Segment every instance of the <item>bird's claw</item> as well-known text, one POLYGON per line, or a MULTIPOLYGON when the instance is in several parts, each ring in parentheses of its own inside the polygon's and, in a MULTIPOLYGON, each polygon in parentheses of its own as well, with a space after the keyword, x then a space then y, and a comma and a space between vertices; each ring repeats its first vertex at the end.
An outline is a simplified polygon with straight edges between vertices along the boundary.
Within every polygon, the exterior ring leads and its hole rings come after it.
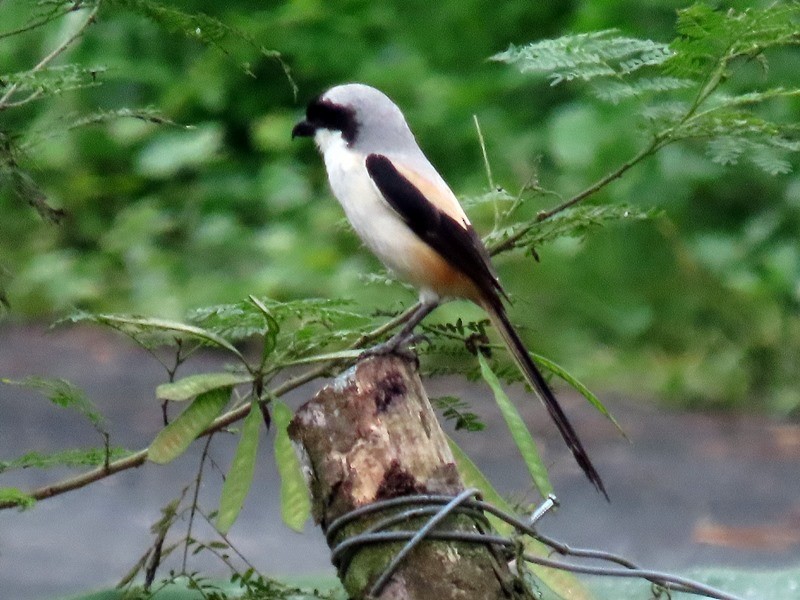
POLYGON ((417 353, 411 348, 421 342, 429 342, 429 340, 424 334, 414 334, 401 337, 396 336, 384 342, 367 349, 359 355, 359 360, 375 356, 397 355, 407 361, 419 366, 419 359, 417 353))

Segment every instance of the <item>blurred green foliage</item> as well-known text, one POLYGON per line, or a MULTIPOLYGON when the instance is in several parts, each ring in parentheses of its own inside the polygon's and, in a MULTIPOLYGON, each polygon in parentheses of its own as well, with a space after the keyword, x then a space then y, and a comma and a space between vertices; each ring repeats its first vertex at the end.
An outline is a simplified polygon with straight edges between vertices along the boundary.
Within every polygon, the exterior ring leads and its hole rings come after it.
MULTIPOLYGON (((323 166, 310 144, 291 144, 290 131, 306 100, 332 85, 360 80, 385 90, 403 109, 423 148, 460 197, 486 193, 488 184, 472 115, 479 118, 495 182, 515 195, 527 183, 568 198, 630 158, 645 141, 631 104, 600 102, 578 83, 556 86, 486 59, 508 47, 572 32, 617 28, 627 35, 667 42, 673 39, 678 2, 672 0, 567 2, 293 0, 288 2, 187 0, 170 5, 187 13, 206 13, 249 37, 226 45, 208 44, 159 25, 120 0, 102 6, 95 24, 53 64, 82 64, 87 71, 54 73, 69 90, 0 112, 0 142, 13 139, 16 160, 53 205, 67 212, 58 226, 42 218, 7 184, 0 184, 0 287, 15 318, 53 318, 77 308, 179 318, 191 307, 242 300, 248 293, 283 300, 306 297, 355 297, 366 305, 398 307, 414 298, 410 292, 363 279, 380 268, 344 224, 341 211, 326 188, 323 166), (280 52, 299 89, 297 96, 280 62, 257 46, 280 52)), ((613 386, 640 395, 656 394, 683 405, 752 407, 786 414, 800 408, 800 176, 794 171, 770 177, 745 159, 734 168, 711 160, 703 143, 669 146, 600 193, 595 201, 663 209, 663 217, 606 228, 582 240, 564 239, 542 247, 538 263, 512 255, 498 260, 501 277, 515 300, 512 318, 525 325, 532 346, 593 386, 613 386)), ((29 70, 85 18, 85 11, 70 12, 44 27, 0 39, 0 75, 29 70)), ((769 56, 769 70, 755 60, 742 66, 728 93, 799 85, 800 52, 784 50, 769 56)), ((25 25, 37 13, 66 3, 0 2, 0 34, 25 25)), ((797 97, 770 102, 766 118, 797 123, 800 107, 797 97)), ((494 208, 488 203, 468 208, 479 232, 491 231, 494 208)), ((534 193, 524 209, 534 214, 559 202, 553 193, 534 193)), ((437 311, 438 319, 476 314, 460 302, 437 311)), ((733 2, 740 9, 767 2, 733 2)))

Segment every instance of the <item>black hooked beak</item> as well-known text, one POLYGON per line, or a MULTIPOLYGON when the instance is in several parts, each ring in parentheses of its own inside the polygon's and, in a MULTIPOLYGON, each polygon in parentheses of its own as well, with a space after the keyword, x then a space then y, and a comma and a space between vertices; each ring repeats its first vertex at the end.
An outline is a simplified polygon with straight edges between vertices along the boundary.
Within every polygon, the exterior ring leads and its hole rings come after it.
POLYGON ((295 125, 292 131, 292 139, 299 137, 313 137, 317 129, 315 125, 307 120, 302 120, 295 125))

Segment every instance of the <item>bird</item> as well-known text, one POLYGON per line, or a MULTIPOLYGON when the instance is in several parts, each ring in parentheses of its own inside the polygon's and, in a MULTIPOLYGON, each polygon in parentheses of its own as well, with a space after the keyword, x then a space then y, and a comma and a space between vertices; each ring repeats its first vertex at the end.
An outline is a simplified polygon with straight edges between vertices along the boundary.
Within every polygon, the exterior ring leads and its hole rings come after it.
POLYGON ((507 347, 527 382, 540 398, 577 463, 595 488, 608 499, 604 484, 575 430, 508 317, 505 304, 509 300, 490 260, 489 253, 451 189, 420 148, 400 108, 382 91, 363 83, 349 83, 332 87, 309 102, 304 117, 293 127, 292 138, 312 137, 323 158, 331 189, 356 233, 384 265, 419 291, 419 306, 401 330, 383 346, 392 351, 412 337, 414 327, 446 298, 469 299, 484 310, 507 347))

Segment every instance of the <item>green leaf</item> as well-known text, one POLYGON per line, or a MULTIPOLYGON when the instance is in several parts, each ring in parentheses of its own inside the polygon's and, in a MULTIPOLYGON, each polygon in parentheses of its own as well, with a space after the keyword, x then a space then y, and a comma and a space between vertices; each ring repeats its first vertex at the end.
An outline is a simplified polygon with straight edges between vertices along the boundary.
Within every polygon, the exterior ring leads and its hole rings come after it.
POLYGON ((25 454, 9 461, 0 461, 0 473, 17 469, 34 468, 43 469, 64 466, 73 467, 96 466, 104 464, 106 460, 113 461, 129 455, 130 451, 120 448, 110 448, 107 453, 105 448, 90 448, 86 449, 72 449, 50 454, 46 454, 34 451, 25 454))
POLYGON ((236 385, 253 381, 253 376, 247 373, 219 372, 217 373, 206 373, 188 376, 177 381, 159 385, 156 390, 156 397, 161 400, 178 401, 184 401, 195 397, 202 393, 222 387, 229 388, 236 385))
POLYGON ((482 353, 478 353, 482 377, 493 391, 495 399, 515 443, 528 469, 534 484, 543 498, 554 491, 549 479, 546 469, 533 439, 521 416, 502 388, 501 384, 489 365, 482 353))
POLYGON ((0 378, 0 383, 22 387, 34 390, 45 396, 55 405, 75 411, 87 418, 98 431, 104 432, 106 424, 103 416, 90 401, 83 391, 70 382, 63 379, 31 376, 20 380, 0 378))
POLYGON ((168 341, 159 335, 167 334, 174 339, 186 336, 197 339, 204 343, 216 346, 230 351, 245 364, 247 364, 241 353, 229 342, 218 334, 194 325, 164 319, 139 317, 127 315, 103 314, 96 314, 80 312, 70 316, 67 320, 74 322, 88 321, 108 326, 128 335, 142 345, 149 348, 161 345, 168 345, 168 341))
POLYGON ((250 294, 249 300, 262 314, 267 326, 263 336, 263 341, 261 363, 262 367, 265 365, 269 357, 275 350, 277 346, 277 341, 280 330, 280 325, 272 314, 262 301, 250 294))
POLYGON ((548 358, 537 354, 531 353, 535 361, 565 381, 586 399, 599 412, 611 421, 621 434, 627 439, 625 432, 613 416, 597 397, 583 384, 562 367, 548 358))
POLYGON ((228 402, 230 398, 230 388, 218 388, 201 394, 172 422, 159 432, 148 449, 148 457, 151 461, 161 464, 165 464, 180 456, 190 445, 216 418, 228 402))
POLYGON ((459 200, 463 207, 469 211, 470 208, 481 206, 486 204, 493 205, 500 203, 513 203, 518 199, 507 191, 501 188, 492 190, 483 194, 474 196, 460 196, 459 200))
POLYGON ((188 320, 192 323, 230 340, 237 341, 245 340, 254 336, 262 336, 267 334, 267 328, 263 314, 250 302, 232 303, 197 308, 189 313, 188 320))
POLYGON ((768 146, 756 145, 749 157, 752 163, 767 173, 773 176, 787 174, 792 171, 792 165, 786 157, 786 153, 774 148, 768 146))
POLYGON ((741 138, 730 136, 722 136, 711 139, 707 144, 707 153, 712 162, 722 165, 734 165, 738 163, 742 155, 745 151, 746 147, 741 138))
POLYGON ((319 354, 322 349, 331 343, 340 348, 343 341, 355 338, 372 324, 373 319, 342 308, 353 304, 350 300, 311 299, 282 302, 266 298, 251 298, 246 301, 202 308, 192 312, 189 316, 190 322, 229 340, 241 340, 256 336, 264 336, 264 351, 269 357, 280 351, 282 364, 285 358, 292 360, 300 357, 319 354))
POLYGON ((310 515, 311 505, 307 484, 303 474, 301 465, 288 434, 287 429, 293 415, 288 406, 281 402, 274 400, 271 404, 275 435, 275 458, 281 482, 280 496, 282 517, 287 526, 296 531, 300 532, 310 515))
POLYGON ((223 533, 227 533, 239 515, 252 483, 257 456, 260 425, 262 418, 258 405, 254 402, 244 422, 236 452, 225 480, 222 489, 216 526, 223 533))
POLYGON ((34 498, 18 489, 16 488, 9 487, 5 488, 0 488, 0 506, 16 506, 23 510, 33 507, 36 502, 34 498))
POLYGON ((180 322, 154 318, 142 318, 107 315, 100 316, 110 322, 115 322, 121 324, 125 324, 188 335, 196 337, 217 346, 228 350, 244 361, 244 359, 239 351, 225 339, 213 333, 198 327, 180 322))
POLYGON ((451 396, 444 396, 430 399, 431 404, 438 410, 442 411, 442 415, 445 419, 453 421, 455 429, 459 430, 463 429, 472 432, 480 431, 485 429, 485 424, 481 421, 479 416, 469 410, 470 405, 457 397, 451 396))

